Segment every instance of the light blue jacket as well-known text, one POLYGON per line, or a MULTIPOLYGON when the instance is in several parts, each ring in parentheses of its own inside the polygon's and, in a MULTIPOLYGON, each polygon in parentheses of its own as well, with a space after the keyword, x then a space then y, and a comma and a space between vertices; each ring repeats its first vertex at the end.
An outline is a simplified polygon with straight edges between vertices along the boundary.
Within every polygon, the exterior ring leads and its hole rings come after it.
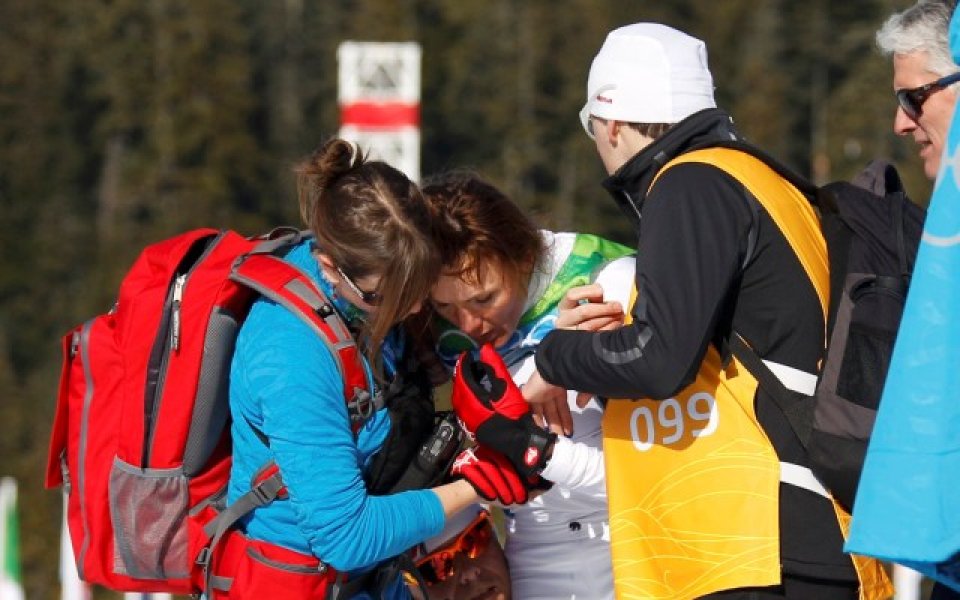
MULTIPOLYGON (((261 297, 254 304, 239 333, 232 362, 229 399, 232 416, 233 462, 227 500, 232 502, 249 490, 252 478, 271 458, 277 462, 290 497, 255 510, 242 524, 249 535, 303 553, 313 554, 342 572, 360 573, 440 532, 445 521, 438 495, 426 489, 379 497, 367 495, 362 473, 372 455, 382 446, 391 422, 386 410, 379 410, 355 436, 350 428, 341 379, 332 354, 314 331, 283 307, 261 297), (269 441, 269 449, 257 438, 249 422, 265 434, 269 441)), ((310 252, 310 242, 303 243, 290 252, 286 259, 306 273, 328 293, 333 293, 310 252)))

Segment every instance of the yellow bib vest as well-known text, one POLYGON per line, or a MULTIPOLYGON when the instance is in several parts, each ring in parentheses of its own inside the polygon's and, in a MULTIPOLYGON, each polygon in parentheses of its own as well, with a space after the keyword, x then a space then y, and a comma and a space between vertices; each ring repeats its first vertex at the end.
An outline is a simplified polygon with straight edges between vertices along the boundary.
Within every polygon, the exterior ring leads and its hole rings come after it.
MULTIPOLYGON (((779 528, 779 488, 782 466, 753 409, 758 382, 735 358, 724 368, 718 351, 709 346, 694 382, 674 397, 663 400, 612 400, 607 403, 603 426, 613 568, 617 599, 687 600, 725 589, 778 585, 781 580, 779 528)), ((714 148, 690 152, 668 163, 660 172, 682 162, 698 162, 717 166, 741 182, 764 207, 792 247, 819 296, 825 323, 830 290, 826 246, 810 201, 760 160, 733 149, 714 148)), ((894 592, 878 561, 853 556, 861 585, 860 600, 886 599, 894 592)), ((844 536, 848 529, 849 515, 833 502, 844 536)))

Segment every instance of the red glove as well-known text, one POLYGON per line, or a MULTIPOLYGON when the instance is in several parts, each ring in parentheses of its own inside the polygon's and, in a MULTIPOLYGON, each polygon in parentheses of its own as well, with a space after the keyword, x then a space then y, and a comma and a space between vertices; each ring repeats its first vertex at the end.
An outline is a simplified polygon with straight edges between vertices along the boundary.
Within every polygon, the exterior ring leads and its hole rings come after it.
POLYGON ((520 475, 527 479, 538 474, 546 464, 549 452, 556 440, 556 435, 538 426, 533 420, 528 404, 513 381, 505 364, 490 344, 481 347, 479 360, 475 359, 472 353, 466 352, 460 357, 454 375, 452 395, 452 405, 465 430, 481 444, 504 455, 520 475))
POLYGON ((497 501, 505 505, 526 503, 528 499, 528 489, 521 477, 505 458, 483 447, 467 448, 456 458, 450 471, 452 475, 464 478, 471 484, 480 496, 489 501, 497 501))

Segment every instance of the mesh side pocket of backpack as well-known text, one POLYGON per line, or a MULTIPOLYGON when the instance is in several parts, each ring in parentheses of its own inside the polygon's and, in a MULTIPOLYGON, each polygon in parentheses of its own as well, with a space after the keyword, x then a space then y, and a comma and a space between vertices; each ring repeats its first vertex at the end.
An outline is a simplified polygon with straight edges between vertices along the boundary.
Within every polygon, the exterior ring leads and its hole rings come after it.
POLYGON ((816 394, 813 429, 808 450, 815 472, 845 508, 852 507, 867 446, 875 419, 905 299, 905 286, 900 287, 894 278, 855 273, 848 274, 837 310, 835 321, 816 394))
POLYGON ((188 541, 186 522, 189 498, 187 477, 183 475, 182 469, 142 469, 115 458, 109 482, 110 515, 114 530, 114 573, 140 578, 162 580, 189 576, 188 541))
POLYGON ((853 306, 849 319, 846 343, 843 354, 836 389, 839 396, 866 408, 874 410, 878 407, 905 301, 906 288, 897 289, 896 285, 883 285, 884 281, 894 279, 888 278, 854 275, 847 279, 851 282, 846 291, 852 300, 853 306))

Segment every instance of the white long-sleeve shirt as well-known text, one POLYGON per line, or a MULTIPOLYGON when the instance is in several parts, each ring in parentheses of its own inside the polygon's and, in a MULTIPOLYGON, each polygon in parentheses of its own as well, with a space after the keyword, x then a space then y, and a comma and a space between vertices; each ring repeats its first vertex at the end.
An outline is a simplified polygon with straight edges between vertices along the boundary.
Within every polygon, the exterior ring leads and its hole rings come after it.
MULTIPOLYGON (((601 423, 603 414, 601 405, 595 397, 582 409, 576 405, 576 391, 567 391, 574 432, 569 438, 561 436, 554 447, 552 456, 542 474, 544 478, 555 483, 551 489, 526 504, 505 510, 507 535, 506 554, 510 565, 514 597, 528 599, 542 598, 601 599, 614 598, 612 568, 609 547, 609 531, 601 423)), ((598 272, 594 280, 604 288, 604 300, 619 301, 627 311, 634 278, 634 256, 627 256, 610 262, 598 272)), ((555 267, 565 262, 572 245, 572 236, 557 234, 550 241, 551 259, 555 267)), ((534 370, 534 356, 530 355, 509 368, 516 383, 523 386, 534 370)), ((536 301, 543 283, 535 279, 530 286, 531 301, 536 301)))

